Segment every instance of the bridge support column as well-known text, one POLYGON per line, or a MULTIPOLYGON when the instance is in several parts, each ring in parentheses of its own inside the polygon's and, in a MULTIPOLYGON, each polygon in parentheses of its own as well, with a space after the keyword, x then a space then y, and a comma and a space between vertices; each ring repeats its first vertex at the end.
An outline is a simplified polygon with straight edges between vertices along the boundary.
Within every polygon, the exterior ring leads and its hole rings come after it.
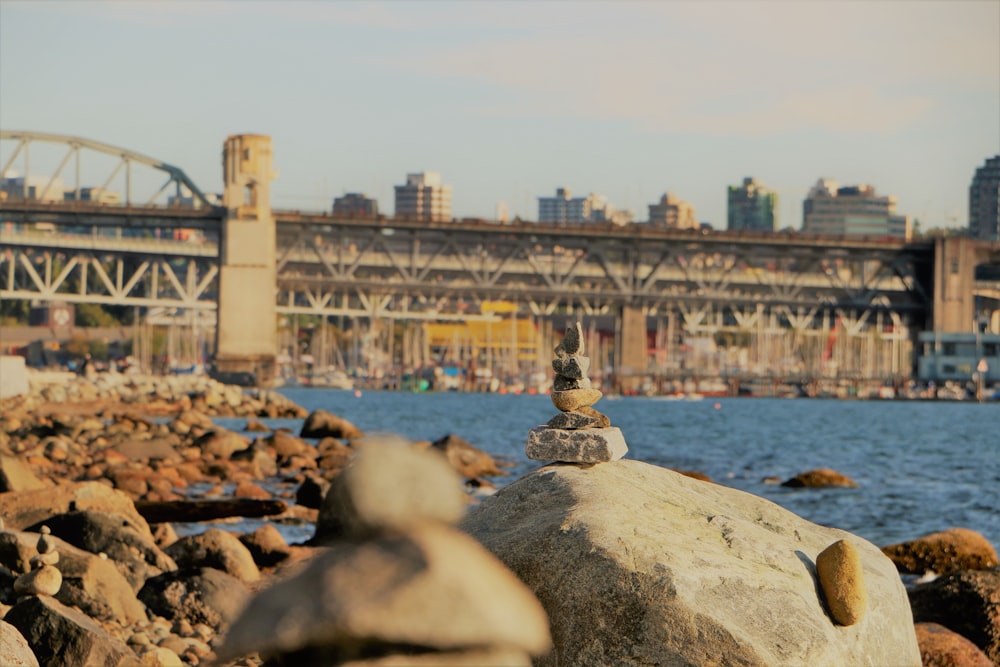
POLYGON ((225 188, 222 201, 227 210, 220 241, 220 264, 215 373, 218 380, 264 387, 273 385, 277 350, 276 291, 276 230, 270 202, 270 183, 273 178, 271 137, 259 135, 234 135, 227 138, 223 153, 225 188))
POLYGON ((962 237, 938 237, 935 241, 934 305, 932 330, 936 332, 972 332, 975 318, 974 275, 976 263, 976 243, 970 239, 962 237))
POLYGON ((616 360, 617 389, 624 393, 633 393, 639 390, 644 380, 647 370, 648 363, 647 356, 647 318, 643 309, 630 306, 623 306, 619 317, 620 331, 616 338, 617 343, 616 360))

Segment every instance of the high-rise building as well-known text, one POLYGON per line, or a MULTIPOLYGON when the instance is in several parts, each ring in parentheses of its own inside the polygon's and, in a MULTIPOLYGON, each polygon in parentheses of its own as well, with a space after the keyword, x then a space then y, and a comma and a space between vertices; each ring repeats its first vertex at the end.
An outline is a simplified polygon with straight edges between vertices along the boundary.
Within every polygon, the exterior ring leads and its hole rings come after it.
POLYGON ((575 223, 612 221, 616 212, 608 204, 605 197, 591 193, 587 196, 574 198, 568 188, 558 188, 554 197, 538 197, 538 223, 575 223))
POLYGON ((775 231, 778 226, 777 208, 778 204, 778 195, 764 187, 752 177, 746 177, 741 186, 728 186, 727 230, 775 231))
POLYGON ((1000 154, 986 160, 985 164, 977 169, 969 189, 969 235, 973 238, 987 240, 1000 240, 1000 154))
POLYGON ((697 219, 693 205, 680 199, 671 193, 667 192, 663 194, 658 203, 649 205, 649 224, 659 227, 673 229, 697 229, 701 225, 697 219))
POLYGON ((821 178, 812 188, 803 203, 803 232, 808 233, 840 235, 860 235, 910 239, 911 225, 909 216, 895 214, 896 200, 891 196, 877 196, 873 187, 868 185, 838 187, 835 181, 821 178))
POLYGON ((333 202, 333 207, 332 211, 334 215, 338 216, 360 218, 374 218, 378 217, 378 206, 376 200, 360 193, 348 193, 340 197, 336 197, 333 202))
POLYGON ((451 185, 442 185, 440 173, 435 172, 408 173, 406 185, 395 185, 395 215, 410 217, 420 220, 435 221, 451 221, 451 200, 452 196, 451 185))

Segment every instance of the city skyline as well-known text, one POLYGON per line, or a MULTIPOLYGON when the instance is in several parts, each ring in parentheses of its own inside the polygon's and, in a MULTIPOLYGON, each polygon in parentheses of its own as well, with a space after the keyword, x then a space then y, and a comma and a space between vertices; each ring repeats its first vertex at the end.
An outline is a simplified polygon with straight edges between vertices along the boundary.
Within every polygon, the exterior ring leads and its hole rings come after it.
POLYGON ((978 2, 515 3, 487 2, 189 3, 27 2, 4 0, 0 7, 0 128, 77 135, 140 152, 183 168, 203 190, 221 191, 220 149, 227 135, 248 132, 272 135, 279 177, 273 183, 273 205, 281 209, 330 210, 334 197, 362 191, 387 209, 408 172, 435 171, 453 188, 453 216, 493 218, 501 201, 512 218, 535 219, 538 199, 564 186, 581 195, 596 193, 643 221, 648 207, 668 191, 694 206, 698 219, 725 229, 727 188, 750 176, 778 194, 780 227, 801 227, 801 203, 819 177, 846 185, 868 185, 898 200, 898 212, 920 221, 921 228, 967 226, 969 185, 976 170, 1000 148, 1000 3, 978 2))

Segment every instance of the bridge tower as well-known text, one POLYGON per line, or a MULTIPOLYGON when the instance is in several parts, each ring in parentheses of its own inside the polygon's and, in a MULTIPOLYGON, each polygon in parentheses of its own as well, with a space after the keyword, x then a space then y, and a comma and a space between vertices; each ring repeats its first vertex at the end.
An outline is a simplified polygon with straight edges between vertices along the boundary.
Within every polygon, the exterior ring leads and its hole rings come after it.
POLYGON ((269 387, 274 380, 277 349, 276 312, 276 229, 270 203, 270 183, 275 176, 272 167, 272 142, 269 136, 245 134, 229 136, 224 144, 223 161, 225 187, 222 200, 226 210, 220 242, 220 266, 215 371, 220 380, 269 387))

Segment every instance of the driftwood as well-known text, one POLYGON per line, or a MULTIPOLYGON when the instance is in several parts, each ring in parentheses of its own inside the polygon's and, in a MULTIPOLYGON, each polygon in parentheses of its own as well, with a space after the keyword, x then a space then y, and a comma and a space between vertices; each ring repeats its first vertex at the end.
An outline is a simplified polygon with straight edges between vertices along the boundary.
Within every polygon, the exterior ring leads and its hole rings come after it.
POLYGON ((271 499, 230 498, 215 500, 149 501, 135 501, 135 507, 139 514, 150 523, 181 522, 200 522, 232 517, 259 517, 277 515, 285 512, 288 507, 284 501, 271 499))

